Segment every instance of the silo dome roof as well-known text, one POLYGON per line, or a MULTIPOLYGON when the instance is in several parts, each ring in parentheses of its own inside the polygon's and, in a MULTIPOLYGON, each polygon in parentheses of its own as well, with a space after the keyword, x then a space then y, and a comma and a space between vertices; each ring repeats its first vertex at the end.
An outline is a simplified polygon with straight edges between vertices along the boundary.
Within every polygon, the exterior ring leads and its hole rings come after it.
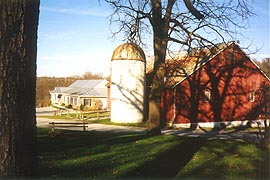
POLYGON ((141 61, 145 62, 145 55, 143 51, 139 46, 134 43, 125 43, 120 45, 114 50, 111 61, 116 60, 134 60, 141 61))

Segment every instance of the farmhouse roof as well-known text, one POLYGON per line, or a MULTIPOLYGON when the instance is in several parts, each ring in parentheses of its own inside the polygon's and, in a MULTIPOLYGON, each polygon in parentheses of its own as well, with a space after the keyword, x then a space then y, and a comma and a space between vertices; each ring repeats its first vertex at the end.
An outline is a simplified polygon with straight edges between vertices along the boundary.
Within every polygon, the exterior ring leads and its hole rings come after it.
POLYGON ((49 92, 52 93, 61 93, 70 89, 72 88, 66 87, 55 87, 55 89, 49 92))
POLYGON ((52 93, 56 93, 67 94, 77 96, 83 96, 90 97, 88 96, 95 97, 106 97, 107 95, 107 91, 106 87, 107 81, 104 79, 100 79, 98 80, 78 80, 73 83, 68 87, 57 87, 52 91, 49 92, 52 93))
POLYGON ((100 88, 102 87, 103 88, 107 81, 103 79, 98 79, 94 80, 77 80, 68 87, 75 88, 100 88))

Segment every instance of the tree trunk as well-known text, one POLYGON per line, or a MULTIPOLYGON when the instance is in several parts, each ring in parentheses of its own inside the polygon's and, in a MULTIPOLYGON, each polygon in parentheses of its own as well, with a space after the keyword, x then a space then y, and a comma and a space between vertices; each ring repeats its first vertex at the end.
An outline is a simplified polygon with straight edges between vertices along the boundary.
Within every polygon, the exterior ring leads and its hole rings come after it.
POLYGON ((34 175, 37 171, 36 132, 35 101, 36 69, 37 39, 37 30, 39 10, 39 0, 0 0, 0 45, 0 129, 0 177, 25 177, 34 175))
POLYGON ((152 80, 150 93, 149 96, 149 104, 148 127, 148 134, 151 135, 156 135, 161 134, 161 129, 160 125, 161 117, 161 106, 160 106, 163 87, 164 82, 165 66, 165 61, 167 45, 168 41, 167 40, 167 32, 168 32, 165 27, 166 25, 163 18, 162 17, 162 8, 161 1, 159 0, 152 0, 153 16, 151 23, 153 28, 153 33, 154 57, 155 55, 154 64, 153 76, 149 79, 152 80))
POLYGON ((152 80, 150 93, 149 96, 149 105, 148 128, 148 135, 156 135, 161 134, 161 101, 164 84, 165 66, 165 62, 168 40, 168 34, 170 18, 171 11, 173 6, 175 2, 174 0, 169 2, 166 9, 166 13, 164 17, 162 17, 162 5, 161 0, 151 0, 151 4, 153 11, 153 15, 150 21, 153 29, 153 34, 154 56, 154 64, 153 77, 149 78, 152 80))
POLYGON ((161 99, 163 88, 164 68, 165 63, 161 63, 158 68, 158 69, 154 75, 152 85, 149 96, 149 108, 148 127, 148 135, 157 135, 161 134, 161 99))
POLYGON ((264 136, 263 134, 264 138, 264 142, 262 143, 264 143, 264 147, 268 149, 270 148, 270 131, 269 124, 270 122, 267 123, 268 120, 266 118, 264 121, 264 136))

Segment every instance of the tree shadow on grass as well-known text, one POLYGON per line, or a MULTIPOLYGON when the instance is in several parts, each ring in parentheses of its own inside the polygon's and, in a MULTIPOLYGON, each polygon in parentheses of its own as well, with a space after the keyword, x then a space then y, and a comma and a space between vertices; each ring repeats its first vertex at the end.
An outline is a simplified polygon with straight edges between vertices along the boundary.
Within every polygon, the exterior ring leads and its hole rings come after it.
POLYGON ((64 130, 59 130, 58 135, 54 138, 50 138, 47 136, 39 137, 39 151, 42 153, 63 153, 70 158, 77 158, 86 155, 90 155, 99 152, 107 151, 110 146, 114 145, 123 144, 127 144, 139 140, 145 139, 146 137, 145 135, 141 134, 129 133, 131 134, 123 133, 107 133, 93 132, 95 131, 89 132, 80 132, 64 130), (97 147, 102 147, 100 148, 97 147))
POLYGON ((255 145, 247 142, 239 142, 233 140, 219 139, 214 138, 212 139, 208 139, 203 148, 201 148, 198 155, 199 162, 194 160, 186 166, 180 173, 176 175, 175 179, 269 179, 269 166, 269 162, 267 165, 267 152, 260 149, 255 145))
MULTIPOLYGON (((97 154, 105 154, 106 158, 102 159, 102 161, 108 158, 112 158, 110 155, 111 148, 114 146, 124 146, 124 144, 128 144, 136 141, 141 140, 146 138, 146 136, 142 134, 130 133, 107 133, 91 131, 92 132, 82 132, 63 130, 57 130, 57 136, 53 138, 49 137, 47 129, 39 129, 38 142, 39 160, 40 164, 39 171, 39 177, 46 177, 86 177, 96 173, 85 172, 85 168, 86 169, 91 172, 99 164, 91 164, 91 157, 97 154), (78 162, 75 166, 73 162, 71 166, 67 164, 71 161, 77 161, 81 158, 88 158, 90 163, 84 167, 78 162)), ((100 166, 110 165, 110 163, 106 162, 102 162, 100 166)), ((98 169, 94 171, 100 171, 106 167, 98 169)))
POLYGON ((124 178, 127 179, 171 179, 175 177, 181 170, 193 157, 196 152, 203 146, 207 139, 205 138, 186 138, 183 142, 178 144, 172 148, 162 154, 161 154, 151 161, 148 161, 142 165, 127 174, 124 178))
POLYGON ((54 139, 44 136, 39 136, 39 143, 40 173, 39 177, 64 178, 105 178, 113 178, 128 179, 132 178, 141 179, 145 179, 149 178, 156 179, 173 178, 193 157, 193 156, 200 148, 205 143, 206 139, 198 138, 179 138, 171 136, 164 136, 150 137, 140 134, 121 134, 117 133, 113 134, 93 132, 84 133, 63 131, 54 139))

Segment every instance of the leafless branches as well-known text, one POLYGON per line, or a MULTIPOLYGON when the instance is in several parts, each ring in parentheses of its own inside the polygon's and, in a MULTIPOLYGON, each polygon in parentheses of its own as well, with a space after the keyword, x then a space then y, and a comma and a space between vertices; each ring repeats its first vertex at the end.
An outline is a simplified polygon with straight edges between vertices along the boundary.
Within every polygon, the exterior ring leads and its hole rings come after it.
POLYGON ((204 0, 169 0, 165 1, 157 0, 104 0, 110 4, 113 10, 110 20, 111 24, 117 25, 117 28, 113 30, 113 36, 122 33, 124 39, 143 45, 145 45, 145 35, 153 34, 153 24, 157 21, 164 21, 159 23, 163 23, 164 26, 159 28, 168 28, 167 37, 166 37, 169 44, 179 44, 172 47, 179 47, 177 48, 186 47, 191 47, 206 46, 210 44, 214 44, 231 40, 235 40, 234 37, 239 33, 236 29, 245 27, 248 25, 247 21, 250 16, 253 15, 250 0, 225 0, 221 2, 220 1, 204 0), (155 8, 153 6, 157 1, 160 5, 161 10, 160 13, 161 19, 156 18, 154 12, 155 8), (166 27, 166 22, 169 22, 168 27, 166 27))

